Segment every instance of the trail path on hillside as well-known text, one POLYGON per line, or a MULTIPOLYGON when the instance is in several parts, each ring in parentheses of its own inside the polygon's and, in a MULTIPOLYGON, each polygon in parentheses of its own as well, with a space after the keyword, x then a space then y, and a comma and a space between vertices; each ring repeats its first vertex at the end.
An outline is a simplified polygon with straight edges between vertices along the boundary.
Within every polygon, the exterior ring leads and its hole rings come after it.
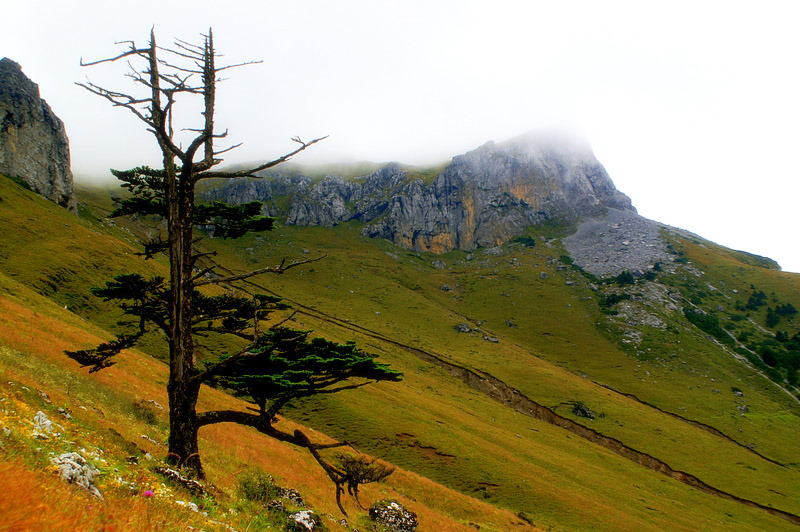
MULTIPOLYGON (((484 371, 468 368, 449 360, 444 356, 407 345, 383 334, 345 321, 290 299, 283 298, 295 308, 296 312, 330 324, 336 327, 358 333, 402 349, 429 363, 441 368, 450 375, 459 379, 469 387, 526 416, 555 425, 619 455, 637 464, 670 477, 701 491, 751 507, 759 509, 800 526, 800 516, 795 514, 743 498, 710 485, 692 474, 675 469, 665 462, 647 453, 635 449, 620 441, 558 414, 549 407, 539 404, 499 379, 484 371)), ((665 414, 670 415, 748 450, 766 461, 786 467, 737 442, 715 428, 663 410, 630 395, 595 382, 595 384, 665 414)), ((247 284, 273 295, 278 295, 262 285, 248 280, 247 284)))

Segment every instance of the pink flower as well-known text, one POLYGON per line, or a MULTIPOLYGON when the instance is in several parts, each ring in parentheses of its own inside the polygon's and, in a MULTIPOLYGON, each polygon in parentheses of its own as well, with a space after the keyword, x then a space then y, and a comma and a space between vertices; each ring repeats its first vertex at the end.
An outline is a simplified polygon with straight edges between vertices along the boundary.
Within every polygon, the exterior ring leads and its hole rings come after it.
POLYGON ((145 490, 142 494, 143 497, 152 497, 154 496, 154 492, 151 490, 145 490))

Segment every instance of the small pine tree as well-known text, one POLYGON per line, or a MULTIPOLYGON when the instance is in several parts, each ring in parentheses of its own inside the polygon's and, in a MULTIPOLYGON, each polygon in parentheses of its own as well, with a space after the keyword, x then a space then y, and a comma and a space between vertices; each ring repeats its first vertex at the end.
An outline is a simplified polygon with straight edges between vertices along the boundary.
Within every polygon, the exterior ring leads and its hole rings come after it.
POLYGON ((618 275, 615 279, 616 283, 621 286, 627 285, 631 285, 635 284, 635 278, 633 274, 629 271, 624 271, 618 275))
POLYGON ((772 328, 778 325, 780 321, 780 317, 770 306, 767 311, 767 314, 765 323, 767 327, 772 328))

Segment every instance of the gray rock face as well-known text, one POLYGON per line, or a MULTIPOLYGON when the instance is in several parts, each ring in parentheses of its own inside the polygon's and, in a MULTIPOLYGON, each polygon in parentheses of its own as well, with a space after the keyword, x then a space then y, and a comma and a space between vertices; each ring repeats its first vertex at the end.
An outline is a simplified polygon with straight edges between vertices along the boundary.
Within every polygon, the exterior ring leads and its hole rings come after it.
POLYGON ((578 141, 535 134, 528 134, 502 144, 488 143, 475 150, 454 158, 449 166, 427 188, 419 179, 411 183, 400 193, 392 197, 383 217, 363 229, 365 235, 386 238, 405 248, 440 253, 454 249, 473 250, 479 247, 496 246, 522 233, 525 227, 548 220, 575 221, 583 217, 602 213, 607 206, 634 211, 629 198, 616 190, 604 168, 596 159, 587 144, 578 141))
POLYGON ((18 64, 6 57, 0 60, 0 172, 9 176, 20 178, 38 193, 72 211, 76 211, 76 200, 73 190, 73 178, 70 165, 69 143, 63 123, 53 112, 47 103, 40 98, 38 86, 26 77, 18 64))
POLYGON ((427 186, 422 180, 409 178, 400 165, 391 164, 366 177, 350 181, 337 176, 329 176, 315 184, 309 180, 274 177, 269 185, 256 186, 245 180, 236 181, 210 194, 209 198, 231 201, 276 200, 274 193, 279 189, 290 199, 286 215, 287 224, 331 226, 355 218, 367 223, 362 232, 365 236, 385 238, 406 249, 442 253, 455 249, 471 250, 499 245, 521 234, 525 227, 549 220, 575 222, 586 217, 599 215, 612 208, 635 212, 628 197, 618 191, 586 142, 538 133, 530 133, 501 144, 489 143, 456 158, 427 186), (250 190, 243 197, 241 190, 250 190))

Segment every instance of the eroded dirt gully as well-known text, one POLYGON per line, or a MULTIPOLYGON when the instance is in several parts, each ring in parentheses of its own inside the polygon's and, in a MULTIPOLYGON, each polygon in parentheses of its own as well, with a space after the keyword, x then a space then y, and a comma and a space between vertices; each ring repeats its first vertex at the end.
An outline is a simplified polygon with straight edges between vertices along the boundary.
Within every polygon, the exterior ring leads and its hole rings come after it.
POLYGON ((734 439, 712 426, 702 422, 688 418, 672 412, 663 409, 639 398, 636 395, 618 390, 608 385, 594 381, 592 381, 595 385, 605 388, 614 393, 625 397, 667 415, 687 423, 728 441, 733 444, 749 451, 764 460, 784 468, 789 469, 786 465, 762 454, 753 448, 743 444, 734 439))
MULTIPOLYGON (((402 343, 377 332, 341 320, 310 307, 286 299, 299 313, 398 347, 416 356, 422 360, 441 368, 450 375, 459 379, 470 387, 526 416, 558 426, 576 435, 613 452, 639 465, 660 473, 707 493, 751 507, 759 509, 800 526, 800 516, 747 499, 735 495, 709 485, 694 475, 673 468, 663 461, 649 454, 635 449, 612 437, 604 435, 590 428, 558 414, 551 409, 532 400, 514 388, 488 373, 470 369, 448 361, 437 355, 402 343)), ((681 419, 706 430, 725 439, 738 443, 712 427, 675 415, 681 419)), ((262 290, 270 291, 265 287, 250 283, 262 290)), ((633 396, 629 398, 651 407, 633 396)), ((776 463, 756 453, 760 457, 771 462, 776 463)), ((671 413, 656 409, 667 414, 671 413)))

